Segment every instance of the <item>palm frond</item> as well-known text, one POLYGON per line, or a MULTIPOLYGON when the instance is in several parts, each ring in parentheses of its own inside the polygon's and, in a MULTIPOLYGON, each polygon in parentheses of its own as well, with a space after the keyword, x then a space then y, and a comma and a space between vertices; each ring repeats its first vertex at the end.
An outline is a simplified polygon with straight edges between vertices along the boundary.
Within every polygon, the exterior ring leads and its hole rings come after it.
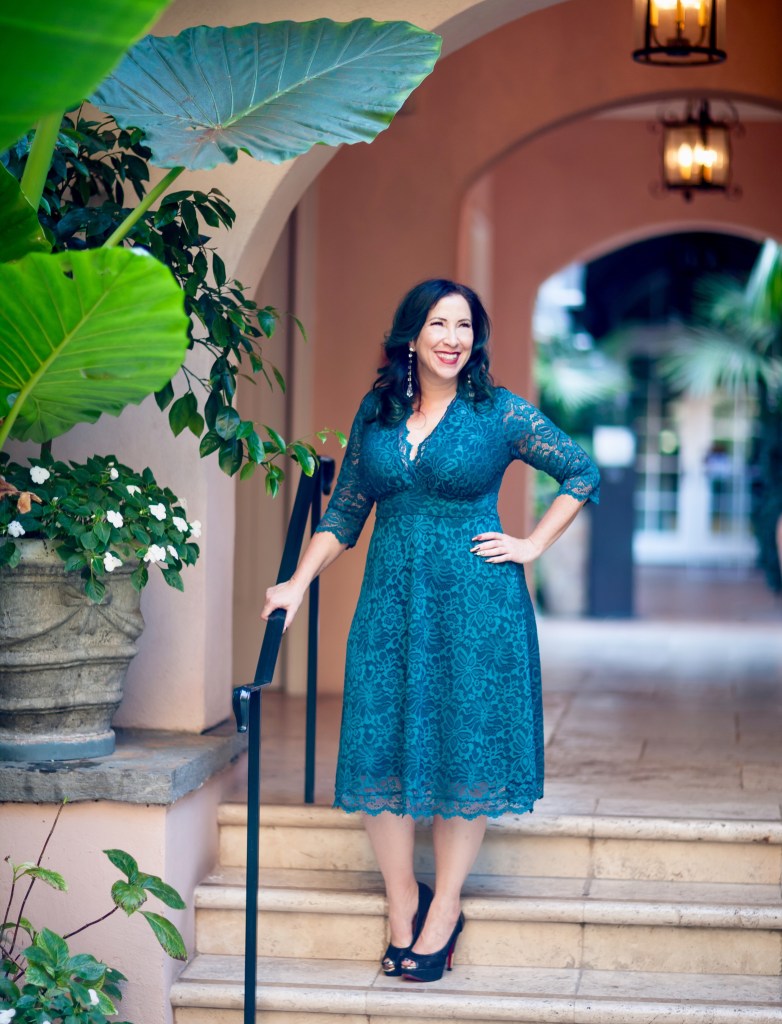
POLYGON ((691 328, 681 339, 679 343, 660 363, 660 373, 675 389, 696 397, 705 397, 721 390, 732 396, 755 394, 761 384, 771 395, 782 391, 782 359, 768 354, 765 348, 760 348, 749 335, 737 336, 705 328, 691 328))
POLYGON ((539 356, 535 368, 535 380, 543 401, 547 405, 556 407, 568 414, 574 414, 613 398, 628 391, 631 385, 630 378, 624 366, 594 350, 583 352, 575 350, 568 353, 548 354, 546 345, 539 345, 538 350, 539 356))
POLYGON ((764 244, 750 276, 745 293, 747 308, 753 318, 772 324, 779 328, 782 317, 782 249, 774 240, 768 239, 764 244))

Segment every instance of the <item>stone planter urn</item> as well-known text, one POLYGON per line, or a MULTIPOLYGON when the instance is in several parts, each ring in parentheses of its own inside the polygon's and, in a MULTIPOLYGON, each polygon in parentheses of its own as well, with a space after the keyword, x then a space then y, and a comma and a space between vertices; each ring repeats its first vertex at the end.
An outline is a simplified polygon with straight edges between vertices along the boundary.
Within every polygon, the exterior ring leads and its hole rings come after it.
POLYGON ((108 755, 114 751, 115 737, 110 721, 121 700, 124 679, 144 625, 139 606, 139 595, 129 580, 134 566, 122 566, 107 579, 107 593, 100 605, 92 604, 83 591, 79 575, 65 572, 62 563, 49 541, 24 539, 16 542, 22 550, 22 559, 14 569, 0 568, 0 760, 27 761, 67 760, 108 755))

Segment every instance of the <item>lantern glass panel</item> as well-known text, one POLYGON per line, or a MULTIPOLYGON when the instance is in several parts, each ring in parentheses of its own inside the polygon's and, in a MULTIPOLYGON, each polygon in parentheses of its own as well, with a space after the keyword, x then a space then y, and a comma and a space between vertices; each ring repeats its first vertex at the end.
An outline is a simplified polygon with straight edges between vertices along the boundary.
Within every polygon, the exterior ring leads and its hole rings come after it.
POLYGON ((727 188, 729 176, 729 139, 727 127, 720 125, 706 127, 694 124, 666 127, 663 151, 665 185, 671 188, 702 187, 727 188))

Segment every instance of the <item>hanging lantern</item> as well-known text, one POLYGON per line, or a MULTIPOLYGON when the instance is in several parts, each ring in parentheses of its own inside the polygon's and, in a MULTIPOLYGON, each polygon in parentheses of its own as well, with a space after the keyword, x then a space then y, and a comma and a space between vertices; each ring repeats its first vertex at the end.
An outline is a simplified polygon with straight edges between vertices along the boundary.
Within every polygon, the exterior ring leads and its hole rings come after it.
POLYGON ((724 49, 725 0, 636 0, 636 47, 632 58, 641 63, 668 66, 683 66, 721 63, 728 57, 724 49))
POLYGON ((739 191, 731 187, 731 131, 738 128, 738 119, 734 112, 732 121, 724 120, 716 121, 711 116, 708 101, 702 100, 696 110, 691 104, 683 118, 666 117, 661 121, 662 137, 663 185, 666 190, 681 192, 686 200, 690 200, 694 191, 716 191, 736 195, 739 191))

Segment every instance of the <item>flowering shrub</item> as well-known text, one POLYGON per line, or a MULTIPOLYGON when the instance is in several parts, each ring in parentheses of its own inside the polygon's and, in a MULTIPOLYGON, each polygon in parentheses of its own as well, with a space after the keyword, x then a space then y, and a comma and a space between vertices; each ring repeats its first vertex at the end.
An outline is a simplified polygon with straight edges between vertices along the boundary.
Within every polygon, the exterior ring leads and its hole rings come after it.
POLYGON ((14 539, 22 537, 46 538, 54 543, 67 571, 80 573, 88 597, 97 604, 105 595, 105 585, 101 580, 127 562, 135 565, 130 580, 138 591, 148 583, 148 567, 157 564, 168 584, 182 591, 181 567, 194 564, 200 552, 195 540, 201 535, 200 521, 189 521, 181 500, 170 489, 159 486, 148 467, 139 474, 118 462, 115 456, 92 456, 84 464, 55 461, 47 454, 25 466, 5 461, 0 466, 0 564, 14 568, 22 554, 14 539))
MULTIPOLYGON (((123 974, 87 953, 71 954, 66 940, 122 910, 130 917, 153 895, 170 908, 183 909, 185 904, 177 891, 158 877, 141 872, 133 857, 121 850, 104 850, 111 863, 126 877, 116 880, 111 889, 113 908, 100 917, 62 936, 44 927, 38 931, 23 914, 34 884, 39 881, 58 891, 67 891, 68 885, 60 873, 41 866, 44 854, 62 812, 61 806, 37 861, 13 865, 6 856, 11 872, 11 887, 0 929, 0 1024, 108 1024, 107 1017, 117 1014, 116 1002, 121 998, 120 982, 127 980, 123 974), (19 885, 25 886, 15 913, 11 913, 19 885), (17 948, 23 941, 30 941, 26 948, 17 948)), ((177 928, 162 915, 151 911, 141 910, 161 946, 169 956, 181 960, 188 959, 184 942, 177 928)))

